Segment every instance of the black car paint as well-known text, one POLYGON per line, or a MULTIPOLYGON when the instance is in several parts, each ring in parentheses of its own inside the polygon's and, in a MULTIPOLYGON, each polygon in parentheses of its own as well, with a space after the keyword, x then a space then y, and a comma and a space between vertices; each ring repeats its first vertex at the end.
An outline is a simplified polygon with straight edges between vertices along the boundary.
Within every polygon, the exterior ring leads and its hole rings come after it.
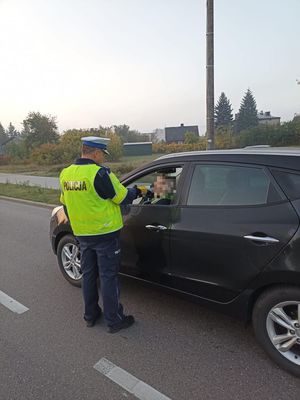
MULTIPOLYGON (((263 289, 269 286, 286 283, 300 285, 300 233, 299 229, 300 199, 290 202, 272 177, 273 183, 284 200, 269 205, 240 207, 205 207, 186 206, 186 199, 194 163, 212 163, 261 166, 269 175, 272 168, 286 168, 299 171, 299 157, 280 154, 251 153, 247 154, 243 152, 210 152, 199 154, 189 153, 165 157, 157 160, 144 167, 137 169, 123 178, 122 182, 127 185, 139 176, 161 167, 182 166, 183 170, 181 180, 182 184, 178 192, 177 203, 171 206, 152 206, 131 205, 126 207, 124 214, 125 228, 121 234, 123 252, 121 273, 165 287, 220 310, 236 316, 245 321, 249 319, 254 300, 263 289), (255 232, 261 232, 280 239, 279 244, 263 245, 250 241, 246 241, 243 236, 255 232), (149 224, 160 224, 168 227, 166 231, 150 231, 144 228, 149 224), (201 231, 198 229, 201 220, 201 231)), ((56 252, 58 242, 65 233, 72 233, 69 223, 58 225, 54 217, 51 221, 52 248, 56 252)))

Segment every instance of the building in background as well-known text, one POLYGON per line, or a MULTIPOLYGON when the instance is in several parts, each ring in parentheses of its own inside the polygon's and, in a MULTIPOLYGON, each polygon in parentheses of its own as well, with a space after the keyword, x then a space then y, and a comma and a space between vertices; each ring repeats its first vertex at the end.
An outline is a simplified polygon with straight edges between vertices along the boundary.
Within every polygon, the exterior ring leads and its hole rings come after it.
POLYGON ((131 142, 127 143, 124 143, 123 148, 123 152, 124 156, 132 156, 147 155, 151 155, 152 153, 152 142, 131 142))
POLYGON ((258 121, 260 125, 266 125, 271 126, 280 125, 280 121, 281 117, 278 117, 272 116, 270 111, 265 112, 261 111, 258 114, 258 121))
POLYGON ((178 127, 166 127, 165 130, 165 139, 167 143, 177 143, 179 144, 184 143, 185 139, 185 134, 189 132, 189 133, 193 133, 195 136, 199 137, 199 133, 198 126, 186 126, 182 124, 178 127))

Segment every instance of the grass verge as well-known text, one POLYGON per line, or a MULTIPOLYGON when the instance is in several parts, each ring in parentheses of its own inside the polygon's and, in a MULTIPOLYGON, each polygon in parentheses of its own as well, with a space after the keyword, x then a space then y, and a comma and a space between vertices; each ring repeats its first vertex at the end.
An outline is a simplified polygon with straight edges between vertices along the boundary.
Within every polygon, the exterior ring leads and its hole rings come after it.
POLYGON ((52 204, 59 204, 60 191, 55 189, 48 189, 37 186, 30 186, 27 184, 18 184, 4 183, 0 183, 0 195, 9 197, 22 199, 34 201, 43 203, 52 204))

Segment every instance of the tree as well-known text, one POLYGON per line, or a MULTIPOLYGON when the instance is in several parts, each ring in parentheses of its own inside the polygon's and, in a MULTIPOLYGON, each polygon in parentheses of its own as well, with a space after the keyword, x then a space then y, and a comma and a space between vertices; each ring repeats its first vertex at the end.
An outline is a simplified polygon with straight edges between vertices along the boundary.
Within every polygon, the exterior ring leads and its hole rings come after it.
POLYGON ((3 127, 3 126, 0 122, 0 144, 2 144, 7 138, 7 136, 4 128, 3 127))
POLYGON ((193 144, 198 142, 199 140, 199 135, 198 137, 195 133, 191 132, 186 132, 184 136, 185 138, 184 143, 187 144, 193 144))
POLYGON ((32 149, 45 143, 58 143, 59 135, 57 131, 57 127, 55 117, 40 114, 39 112, 30 112, 27 117, 23 122, 23 132, 25 140, 25 144, 28 152, 32 150, 32 149))
POLYGON ((157 129, 153 131, 150 135, 150 139, 152 143, 158 143, 159 140, 157 136, 158 131, 157 129))
POLYGON ((123 154, 123 145, 122 141, 120 137, 114 133, 112 133, 109 135, 110 141, 107 148, 110 154, 107 158, 111 161, 119 161, 123 154))
POLYGON ((10 123, 6 132, 6 133, 9 138, 18 136, 19 134, 19 133, 12 124, 11 121, 10 123))
POLYGON ((15 159, 25 159, 27 155, 27 150, 25 146, 25 139, 20 136, 18 136, 17 139, 14 140, 10 142, 5 146, 6 148, 6 153, 15 159))
POLYGON ((123 124, 125 125, 114 125, 112 128, 115 134, 117 135, 121 138, 123 143, 128 142, 142 142, 147 141, 149 140, 149 136, 144 134, 144 135, 139 132, 135 130, 130 130, 130 126, 123 124))
MULTIPOLYGON (((59 145, 63 150, 63 154, 64 162, 69 162, 80 156, 82 144, 81 138, 87 136, 107 137, 111 139, 108 145, 108 149, 110 153, 108 157, 108 161, 118 161, 122 157, 123 153, 123 144, 121 138, 107 128, 106 127, 104 133, 104 128, 100 128, 103 134, 99 134, 99 129, 90 130, 81 130, 75 129, 66 131, 61 135, 59 145)), ((43 148, 46 149, 46 147, 43 148)))
POLYGON ((162 141, 165 141, 165 130, 161 128, 157 128, 150 134, 150 138, 153 144, 154 143, 158 143, 162 141))
POLYGON ((228 126, 232 124, 233 119, 232 108, 231 104, 229 100, 226 96, 224 92, 222 92, 220 96, 217 104, 215 108, 215 126, 217 127, 224 126, 228 126))
POLYGON ((241 104, 236 120, 236 131, 239 132, 243 130, 255 127, 259 124, 258 123, 257 108, 255 99, 250 89, 248 89, 243 98, 241 104))
POLYGON ((114 125, 113 128, 114 133, 119 136, 122 140, 124 142, 128 142, 129 132, 130 128, 129 126, 124 124, 125 125, 114 125))
POLYGON ((296 114, 293 119, 292 122, 298 123, 299 125, 300 121, 300 114, 296 114))

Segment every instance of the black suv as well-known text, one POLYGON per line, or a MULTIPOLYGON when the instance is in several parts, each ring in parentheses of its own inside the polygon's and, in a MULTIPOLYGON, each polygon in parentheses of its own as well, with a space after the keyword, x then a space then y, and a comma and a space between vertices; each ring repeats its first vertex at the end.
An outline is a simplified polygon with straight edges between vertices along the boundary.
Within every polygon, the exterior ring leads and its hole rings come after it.
MULTIPOLYGON (((135 185, 148 187, 148 195, 123 208, 124 226, 121 236, 122 246, 122 273, 169 288, 186 295, 195 300, 236 316, 245 321, 252 320, 257 339, 266 351, 279 365, 295 375, 300 376, 300 234, 299 227, 300 205, 300 151, 266 149, 254 150, 245 150, 193 152, 166 155, 141 168, 134 171, 122 178, 123 185, 130 187, 135 185), (173 179, 176 190, 169 204, 152 201, 151 194, 156 177, 162 174, 173 179)), ((53 249, 64 277, 72 284, 79 286, 81 278, 79 249, 62 207, 57 207, 52 213, 50 234, 53 249)))

